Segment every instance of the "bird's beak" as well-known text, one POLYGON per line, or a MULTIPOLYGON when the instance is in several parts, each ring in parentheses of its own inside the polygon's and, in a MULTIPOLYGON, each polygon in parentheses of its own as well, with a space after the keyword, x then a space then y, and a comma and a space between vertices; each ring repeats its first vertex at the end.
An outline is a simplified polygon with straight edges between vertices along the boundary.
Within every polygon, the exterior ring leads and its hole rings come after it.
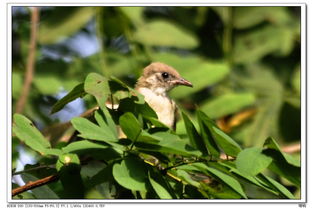
POLYGON ((191 82, 184 79, 185 78, 181 78, 175 82, 177 83, 175 84, 188 86, 190 87, 194 87, 193 86, 191 82))

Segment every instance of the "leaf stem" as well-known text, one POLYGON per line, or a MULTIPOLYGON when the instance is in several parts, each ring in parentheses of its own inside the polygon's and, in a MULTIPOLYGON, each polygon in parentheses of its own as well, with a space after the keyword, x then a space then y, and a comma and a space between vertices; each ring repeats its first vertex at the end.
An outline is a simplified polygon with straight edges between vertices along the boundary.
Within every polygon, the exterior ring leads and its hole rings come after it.
POLYGON ((142 131, 143 130, 140 130, 137 135, 134 141, 133 141, 131 145, 130 149, 131 151, 133 147, 138 138, 142 131))

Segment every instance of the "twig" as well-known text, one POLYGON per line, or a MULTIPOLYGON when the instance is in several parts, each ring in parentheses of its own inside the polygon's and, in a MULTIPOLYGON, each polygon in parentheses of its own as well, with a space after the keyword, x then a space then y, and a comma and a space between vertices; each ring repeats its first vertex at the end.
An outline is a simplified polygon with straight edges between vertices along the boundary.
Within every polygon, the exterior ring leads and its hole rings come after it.
POLYGON ((43 165, 36 167, 24 170, 23 170, 16 172, 13 173, 12 176, 21 174, 27 172, 41 169, 46 168, 55 168, 55 165, 53 164, 49 165, 43 165))
POLYGON ((283 152, 290 153, 290 154, 298 152, 302 151, 301 150, 301 146, 298 142, 298 144, 289 145, 281 148, 283 152))
POLYGON ((50 183, 59 179, 59 176, 56 174, 31 182, 29 182, 23 186, 16 188, 12 190, 12 197, 19 194, 24 192, 28 190, 30 190, 43 185, 50 183))
POLYGON ((37 32, 37 28, 39 20, 39 8, 37 7, 33 7, 31 14, 31 28, 30 37, 29 50, 25 75, 24 82, 21 94, 19 100, 17 101, 16 108, 16 113, 22 113, 24 109, 30 89, 33 78, 35 67, 34 63, 35 63, 36 46, 37 32))

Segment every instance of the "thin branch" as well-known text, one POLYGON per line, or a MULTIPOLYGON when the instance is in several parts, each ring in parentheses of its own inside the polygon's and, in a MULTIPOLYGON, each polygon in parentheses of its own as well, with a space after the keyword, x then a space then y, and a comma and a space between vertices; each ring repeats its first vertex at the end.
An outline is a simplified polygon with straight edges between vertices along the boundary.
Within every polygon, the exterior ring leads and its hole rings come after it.
POLYGON ((301 151, 301 146, 299 142, 298 144, 296 144, 285 146, 281 148, 283 152, 290 153, 288 154, 296 153, 301 151))
POLYGON ((29 182, 23 186, 16 188, 12 190, 12 197, 19 194, 24 192, 38 187, 46 184, 50 183, 59 179, 59 176, 56 174, 37 180, 32 182, 32 181, 29 182))
POLYGON ((36 167, 28 169, 23 170, 16 172, 13 173, 12 176, 21 174, 27 172, 37 170, 47 168, 45 169, 50 168, 55 168, 55 164, 50 164, 52 165, 43 165, 36 167))
POLYGON ((21 94, 19 100, 17 101, 16 108, 16 113, 22 113, 24 109, 29 93, 31 85, 33 78, 35 67, 35 63, 36 45, 37 33, 39 18, 39 8, 37 7, 33 7, 31 11, 31 26, 30 37, 29 50, 28 54, 26 70, 25 75, 24 82, 21 94))

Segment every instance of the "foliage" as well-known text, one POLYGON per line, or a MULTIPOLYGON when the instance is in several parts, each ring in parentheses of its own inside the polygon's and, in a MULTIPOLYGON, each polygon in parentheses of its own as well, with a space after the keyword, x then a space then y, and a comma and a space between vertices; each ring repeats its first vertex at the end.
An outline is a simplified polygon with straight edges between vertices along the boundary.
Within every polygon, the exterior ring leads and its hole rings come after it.
MULTIPOLYGON (((283 153, 281 146, 299 142, 301 137, 300 80, 301 75, 300 60, 300 10, 296 7, 42 7, 35 64, 36 69, 31 91, 23 114, 14 114, 12 155, 14 170, 21 146, 36 159, 37 164, 25 166, 21 176, 25 182, 32 181, 54 174, 59 174, 60 180, 13 197, 22 199, 31 198, 41 199, 74 198, 112 199, 147 198, 180 199, 224 198, 228 199, 249 198, 298 198, 301 184, 299 156, 283 153), (175 132, 157 120, 156 114, 145 102, 143 96, 130 87, 134 85, 143 67, 153 61, 161 61, 176 68, 182 76, 194 84, 194 88, 177 88, 170 92, 170 96, 175 99, 182 113, 175 132), (82 100, 82 108, 86 110, 98 106, 88 117, 82 116, 73 103, 82 100), (107 99, 120 106, 107 108, 106 103, 107 99), (119 137, 122 130, 126 137, 119 137), (95 48, 88 51, 89 44, 95 48)), ((28 51, 30 8, 13 7, 12 46, 12 101, 14 110, 22 88, 28 51)))
MULTIPOLYGON (((128 106, 120 106, 116 109, 109 109, 104 105, 100 105, 103 101, 101 95, 107 95, 111 94, 114 99, 120 92, 110 88, 110 81, 121 88, 125 85, 116 79, 109 80, 98 74, 90 73, 84 83, 84 90, 86 94, 92 94, 97 100, 100 107, 90 119, 76 117, 71 120, 73 127, 78 131, 78 135, 72 135, 74 142, 65 144, 61 147, 51 148, 50 144, 28 119, 19 114, 14 114, 14 125, 13 132, 32 149, 39 152, 42 156, 42 160, 55 162, 54 172, 61 174, 59 183, 63 188, 63 193, 58 194, 52 190, 47 197, 54 196, 61 198, 84 198, 92 189, 101 193, 97 186, 105 184, 115 191, 114 198, 161 198, 167 199, 186 198, 250 198, 249 192, 244 190, 244 184, 254 184, 277 198, 295 198, 287 188, 263 173, 267 168, 275 173, 282 175, 300 188, 300 165, 293 157, 281 152, 276 142, 271 138, 266 141, 263 148, 249 148, 243 149, 229 136, 218 128, 212 120, 204 113, 199 110, 197 116, 203 127, 198 131, 185 113, 183 115, 189 139, 183 139, 160 122, 156 123, 151 118, 149 113, 152 111, 148 105, 142 107, 150 110, 145 112, 137 108, 139 97, 130 94, 130 89, 123 90, 126 97, 119 102, 128 101, 128 106), (114 133, 118 126, 122 129, 127 138, 119 138, 114 133), (88 173, 84 175, 83 169, 94 163, 102 168, 88 168, 88 173), (230 159, 219 159, 222 153, 234 157, 230 159), (92 91, 89 82, 96 87, 96 93, 92 91), (100 176, 103 170, 107 172, 105 176, 100 176), (114 126, 110 127, 110 121, 115 121, 114 126), (200 136, 209 136, 210 140, 200 136), (213 154, 210 147, 215 147, 213 154), (105 115, 104 112, 112 112, 105 115), (293 171, 290 175, 290 167, 293 171), (101 86, 97 85, 101 81, 101 86), (90 189, 89 185, 94 185, 90 189), (124 193, 129 194, 124 197, 124 193), (99 180, 94 183, 95 179, 99 180)), ((106 195, 99 195, 103 198, 110 198, 106 195)), ((35 198, 42 198, 38 195, 34 193, 35 198)))

